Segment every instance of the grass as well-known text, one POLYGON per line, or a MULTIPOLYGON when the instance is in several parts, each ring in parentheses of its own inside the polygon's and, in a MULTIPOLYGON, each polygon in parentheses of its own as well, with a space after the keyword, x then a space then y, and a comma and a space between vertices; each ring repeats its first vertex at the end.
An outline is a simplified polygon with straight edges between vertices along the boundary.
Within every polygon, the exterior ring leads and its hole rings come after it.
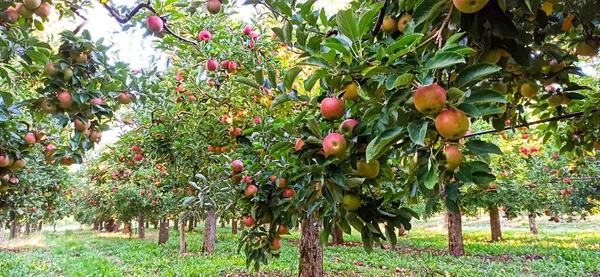
MULTIPOLYGON (((504 240, 490 244, 488 227, 484 218, 472 220, 464 223, 465 242, 468 256, 457 258, 444 254, 447 244, 445 233, 439 226, 441 218, 425 221, 418 222, 408 237, 399 239, 399 249, 395 251, 379 249, 368 255, 361 247, 339 246, 326 248, 324 254, 324 266, 328 276, 534 276, 600 276, 600 226, 597 219, 570 224, 555 224, 539 220, 540 235, 536 236, 529 234, 524 218, 503 223, 504 240), (402 273, 396 273, 395 268, 400 268, 402 273), (363 265, 355 265, 354 261, 363 265)), ((150 228, 147 233, 147 239, 128 238, 120 234, 98 233, 88 230, 68 230, 64 232, 36 234, 11 242, 0 250, 0 276, 224 276, 228 274, 245 276, 245 259, 243 254, 237 254, 237 237, 230 234, 230 228, 218 228, 216 255, 208 256, 199 254, 202 244, 202 235, 198 233, 187 234, 188 250, 195 255, 183 256, 178 255, 178 234, 174 230, 167 245, 157 246, 157 231, 150 228)), ((298 273, 298 247, 292 241, 283 240, 281 257, 262 269, 262 276, 292 276, 298 273)), ((359 242, 359 235, 345 235, 346 241, 359 242)), ((294 233, 288 238, 299 239, 298 233, 294 233)))

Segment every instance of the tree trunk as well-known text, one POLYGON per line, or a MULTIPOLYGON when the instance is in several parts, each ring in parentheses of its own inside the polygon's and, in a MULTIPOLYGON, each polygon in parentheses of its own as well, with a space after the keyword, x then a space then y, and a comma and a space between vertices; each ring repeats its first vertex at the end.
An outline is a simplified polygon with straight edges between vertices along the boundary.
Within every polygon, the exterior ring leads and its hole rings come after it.
MULTIPOLYGON (((145 237, 144 217, 145 216, 141 213, 139 213, 138 216, 138 236, 140 239, 144 239, 145 237)), ((148 223, 149 222, 146 222, 146 227, 148 223)))
POLYGON ((145 224, 145 228, 149 228, 149 221, 146 221, 145 224))
POLYGON ((53 226, 53 232, 56 232, 56 223, 54 223, 53 226))
POLYGON ((238 225, 237 220, 236 218, 232 218, 232 233, 233 235, 237 235, 238 231, 238 225))
POLYGON ((38 231, 42 231, 42 226, 43 228, 42 222, 41 220, 38 224, 38 228, 37 226, 38 230, 38 231))
POLYGON ((114 227, 115 223, 115 220, 111 218, 112 219, 109 219, 105 227, 106 231, 109 232, 113 232, 114 227))
POLYGON ((501 226, 499 212, 498 207, 494 206, 490 206, 489 208, 490 218, 490 222, 492 241, 498 241, 502 239, 501 226))
POLYGON ((174 222, 174 230, 177 231, 179 230, 179 223, 177 219, 173 220, 174 222))
POLYGON ((187 252, 186 246, 185 233, 185 220, 184 220, 179 223, 180 243, 180 254, 183 254, 187 252))
POLYGON ((205 220, 204 240, 203 243, 202 252, 205 253, 214 254, 216 237, 216 214, 212 209, 207 212, 207 216, 205 220))
POLYGON ((189 219, 188 230, 188 232, 192 232, 194 228, 194 219, 193 217, 189 219))
POLYGON ((16 217, 11 223, 10 232, 10 239, 16 239, 18 236, 18 222, 16 217))
POLYGON ((320 277, 324 275, 323 266, 323 251, 320 245, 319 235, 320 231, 320 226, 313 215, 302 221, 301 228, 300 253, 300 258, 299 277, 320 277))
POLYGON ((153 229, 158 229, 158 221, 154 221, 153 224, 153 229))
POLYGON ((404 227, 404 225, 401 225, 398 231, 398 237, 401 237, 406 236, 406 231, 404 227))
POLYGON ((225 228, 226 227, 225 222, 223 219, 221 222, 221 228, 225 228))
POLYGON ((463 242, 461 217, 460 213, 456 214, 450 211, 447 211, 448 225, 448 231, 449 249, 449 253, 456 257, 465 256, 465 250, 463 242))
POLYGON ((339 227, 335 222, 334 224, 333 233, 332 235, 333 239, 332 243, 335 245, 340 245, 344 243, 343 231, 339 227))
POLYGON ((159 239, 158 243, 159 245, 167 243, 169 236, 169 223, 167 219, 163 219, 160 223, 159 239))
POLYGON ((536 215, 534 214, 529 214, 529 224, 530 230, 534 235, 538 235, 538 232, 536 220, 536 215))
POLYGON ((29 235, 31 232, 31 225, 30 221, 27 221, 25 227, 25 235, 29 235))
POLYGON ((123 232, 125 234, 130 236, 130 238, 132 234, 131 229, 131 223, 132 222, 128 221, 124 223, 123 232))
POLYGON ((93 223, 93 230, 99 231, 98 230, 100 229, 99 222, 96 220, 94 220, 93 223))

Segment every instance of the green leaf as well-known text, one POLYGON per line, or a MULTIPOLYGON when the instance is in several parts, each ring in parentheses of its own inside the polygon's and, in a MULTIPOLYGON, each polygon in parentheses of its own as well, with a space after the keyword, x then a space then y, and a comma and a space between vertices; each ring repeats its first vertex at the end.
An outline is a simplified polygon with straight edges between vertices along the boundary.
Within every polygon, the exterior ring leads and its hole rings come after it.
POLYGON ((458 205, 457 202, 451 200, 450 198, 446 198, 445 201, 446 206, 448 210, 456 214, 460 214, 460 210, 458 205))
POLYGON ((304 82, 304 89, 307 91, 311 91, 314 86, 318 80, 320 80, 322 77, 327 76, 328 72, 326 69, 320 69, 315 71, 314 71, 312 75, 307 78, 304 82))
POLYGON ((360 38, 360 33, 358 27, 357 21, 352 9, 344 10, 338 12, 336 18, 337 25, 341 33, 347 37, 353 42, 357 42, 360 38))
POLYGON ((466 63, 466 62, 462 55, 450 52, 438 52, 432 59, 428 60, 426 64, 424 69, 429 70, 442 68, 446 68, 458 64, 466 63))
POLYGON ((344 178, 344 184, 349 188, 354 188, 358 187, 364 183, 365 179, 366 178, 355 177, 351 177, 353 178, 344 178))
POLYGON ((435 11, 439 6, 443 5, 445 1, 437 0, 424 0, 416 7, 414 11, 412 16, 414 23, 415 26, 418 26, 428 20, 429 18, 435 11))
POLYGON ((291 100, 290 98, 287 94, 283 94, 278 96, 273 100, 271 104, 271 108, 274 108, 286 102, 291 100))
POLYGON ((323 136, 320 128, 319 127, 317 120, 314 118, 312 118, 308 120, 307 125, 311 132, 314 136, 320 139, 323 139, 323 136))
POLYGON ((255 80, 248 78, 236 78, 235 81, 239 83, 241 83, 254 88, 259 89, 260 86, 259 85, 255 80))
POLYGON ((484 103, 488 102, 495 103, 507 103, 507 100, 505 96, 499 92, 496 91, 491 89, 482 89, 478 88, 471 91, 471 94, 465 99, 465 103, 484 103))
POLYGON ((382 155, 388 150, 388 147, 396 143, 404 134, 404 128, 398 127, 393 127, 395 128, 390 128, 386 130, 379 135, 368 144, 366 151, 366 160, 369 161, 379 158, 382 155))
POLYGON ((427 133, 428 121, 424 120, 414 120, 416 121, 411 121, 408 126, 408 131, 410 139, 415 143, 415 144, 424 146, 424 139, 427 133))
POLYGON ((455 82, 456 86, 460 88, 463 88, 469 85, 473 84, 502 70, 502 67, 493 64, 487 63, 480 63, 473 65, 469 66, 464 69, 459 73, 455 82))
POLYGON ((503 153, 499 147, 493 143, 490 143, 479 140, 469 140, 465 145, 469 150, 472 154, 477 155, 492 154, 503 155, 503 153))
POLYGON ((433 166, 426 172, 425 176, 422 176, 423 183, 427 189, 433 189, 438 182, 438 178, 439 172, 437 165, 437 164, 433 166))
POLYGON ((413 74, 409 73, 405 73, 397 77, 394 83, 393 84, 393 88, 396 88, 402 86, 407 86, 413 83, 415 77, 413 74))
POLYGON ((292 87, 295 80, 302 69, 299 67, 295 67, 290 70, 287 71, 284 78, 284 85, 288 90, 292 90, 292 87))
POLYGON ((371 253, 373 250, 372 240, 373 238, 372 234, 368 228, 362 228, 361 232, 361 236, 363 244, 363 247, 367 253, 371 253))
POLYGON ((369 31, 374 19, 378 14, 385 3, 385 1, 383 1, 372 5, 371 9, 367 11, 361 15, 359 21, 359 25, 358 23, 360 33, 363 34, 367 33, 369 31))
POLYGON ((329 63, 326 60, 322 58, 316 57, 309 57, 299 62, 299 65, 307 65, 316 66, 322 68, 326 68, 330 67, 329 63))

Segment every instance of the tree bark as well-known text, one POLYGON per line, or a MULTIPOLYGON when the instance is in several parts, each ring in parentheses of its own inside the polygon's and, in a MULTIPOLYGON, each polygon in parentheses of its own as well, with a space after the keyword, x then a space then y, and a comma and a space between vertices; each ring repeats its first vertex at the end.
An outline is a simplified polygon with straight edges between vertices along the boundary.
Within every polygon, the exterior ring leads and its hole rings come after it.
POLYGON ((538 230, 536 220, 536 215, 532 213, 533 214, 529 214, 529 224, 530 230, 534 235, 538 235, 538 230))
POLYGON ((149 228, 149 221, 146 221, 145 224, 145 228, 149 228))
POLYGON ((398 237, 401 237, 406 236, 406 231, 404 227, 404 225, 401 225, 399 229, 398 230, 398 237))
POLYGON ((125 234, 130 236, 130 238, 132 234, 131 229, 131 223, 132 222, 128 221, 124 223, 123 232, 125 234))
POLYGON ((38 224, 38 228, 37 226, 38 230, 38 231, 42 231, 42 226, 43 228, 42 222, 41 220, 38 224))
POLYGON ((202 252, 205 253, 214 254, 216 237, 216 214, 212 209, 207 212, 207 216, 205 220, 204 240, 203 243, 202 252))
MULTIPOLYGON (((144 217, 145 216, 141 213, 139 213, 138 216, 138 236, 140 239, 144 239, 145 237, 144 217)), ((146 227, 148 223, 149 222, 146 222, 146 227)))
POLYGON ((185 220, 184 220, 179 223, 180 227, 179 226, 180 240, 180 254, 183 254, 187 252, 186 246, 185 233, 185 220))
POLYGON ((221 222, 221 228, 225 228, 226 227, 225 222, 223 219, 221 222))
POLYGON ((11 223, 10 232, 10 239, 16 239, 18 236, 18 221, 16 217, 11 223))
POLYGON ((113 232, 113 229, 115 224, 115 220, 111 218, 112 219, 109 219, 105 226, 105 230, 108 232, 113 232))
POLYGON ((502 239, 501 226, 499 212, 498 207, 494 206, 490 206, 489 208, 490 218, 490 222, 492 241, 498 241, 502 239))
POLYGON ((465 250, 463 242, 461 217, 460 213, 456 214, 450 211, 447 211, 448 224, 447 228, 448 228, 449 252, 456 257, 465 256, 465 250))
POLYGON ((237 220, 236 218, 232 218, 232 233, 233 235, 237 235, 238 231, 238 225, 237 220))
POLYGON ((93 230, 94 230, 98 231, 100 228, 99 222, 96 220, 94 220, 93 223, 93 230))
POLYGON ((153 229, 158 229, 158 221, 154 221, 153 224, 153 229))
POLYGON ((324 275, 323 266, 323 251, 321 247, 319 238, 320 226, 313 215, 302 221, 301 227, 300 256, 299 277, 320 277, 324 275))
POLYGON ((174 230, 177 231, 179 230, 179 223, 177 219, 175 219, 174 222, 174 230))
POLYGON ((169 236, 169 223, 167 219, 163 219, 160 223, 159 239, 158 243, 159 245, 167 243, 169 236))
POLYGON ((340 245, 344 243, 343 231, 339 227, 335 222, 334 224, 333 233, 332 235, 333 239, 332 243, 335 245, 340 245))
POLYGON ((27 221, 25 227, 25 235, 29 235, 31 232, 31 222, 29 221, 27 221))
POLYGON ((120 222, 119 222, 116 220, 114 220, 112 225, 111 232, 120 232, 120 222))
POLYGON ((194 219, 193 217, 189 219, 188 230, 188 232, 192 232, 194 228, 194 219))

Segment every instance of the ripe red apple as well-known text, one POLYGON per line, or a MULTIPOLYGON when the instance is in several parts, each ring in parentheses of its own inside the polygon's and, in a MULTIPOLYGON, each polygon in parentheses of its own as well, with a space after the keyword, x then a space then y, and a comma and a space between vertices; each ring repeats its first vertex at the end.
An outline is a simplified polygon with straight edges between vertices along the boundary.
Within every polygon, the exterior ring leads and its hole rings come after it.
POLYGON ((8 9, 4 11, 4 17, 3 17, 8 23, 13 24, 17 23, 20 15, 19 14, 15 8, 9 7, 8 9))
POLYGON ((233 168, 233 172, 236 173, 240 173, 243 169, 243 162, 240 160, 234 160, 231 164, 233 168))
POLYGON ((131 147, 131 152, 135 152, 133 153, 140 151, 140 148, 136 145, 135 145, 131 147))
POLYGON ((346 194, 343 198, 343 199, 342 203, 345 210, 352 212, 357 211, 359 208, 361 203, 360 196, 352 194, 346 194))
POLYGON ((164 24, 162 20, 159 16, 149 16, 146 21, 147 27, 149 30, 155 33, 157 33, 162 32, 164 25, 162 24, 164 24))
POLYGON ((326 136, 323 142, 323 146, 324 154, 326 158, 333 154, 335 156, 342 161, 345 156, 346 146, 346 142, 345 138, 341 135, 336 133, 331 133, 326 136))
POLYGON ((445 147, 446 157, 447 162, 446 167, 450 170, 454 170, 459 166, 461 165, 463 160, 463 156, 459 149, 456 145, 448 145, 445 147))
POLYGON ((232 73, 236 71, 238 68, 237 64, 234 62, 230 61, 227 68, 228 70, 228 72, 232 73))
POLYGON ((547 216, 551 216, 551 212, 550 211, 546 211, 545 214, 547 216))
POLYGON ((417 110, 422 113, 428 115, 434 115, 439 113, 445 108, 447 99, 446 92, 442 87, 436 84, 433 84, 428 86, 424 86, 417 89, 414 95, 414 104, 417 110))
POLYGON ((240 136, 242 133, 242 129, 240 128, 235 128, 234 133, 235 136, 240 136))
POLYGON ((74 129, 79 132, 84 132, 89 129, 91 125, 91 121, 89 120, 88 119, 87 123, 83 123, 80 119, 76 118, 74 121, 74 129))
POLYGON ((221 6, 221 1, 219 0, 209 0, 207 3, 207 10, 212 14, 217 14, 220 12, 221 6))
POLYGON ((72 106, 73 102, 73 100, 71 94, 68 92, 60 92, 57 94, 57 98, 59 101, 59 107, 64 109, 68 109, 72 106))
POLYGON ((244 225, 244 226, 248 227, 248 228, 253 226, 255 222, 252 216, 247 216, 249 217, 244 217, 242 221, 244 225))
POLYGON ((489 1, 490 0, 453 0, 453 3, 456 9, 463 13, 468 14, 476 13, 477 12, 485 7, 489 1))
POLYGON ((285 189, 283 193, 284 198, 291 198, 295 196, 296 194, 295 190, 291 189, 285 189))
POLYGON ((258 189, 255 185, 251 184, 247 186, 245 190, 245 197, 249 198, 254 196, 257 193, 258 189))
POLYGON ((530 150, 526 147, 524 147, 520 149, 520 152, 524 155, 528 155, 529 151, 530 150))
POLYGON ((252 178, 249 176, 244 176, 243 181, 243 182, 247 184, 251 184, 252 182, 252 178))
POLYGON ((223 69, 227 69, 229 64, 229 61, 225 60, 221 61, 221 66, 223 69))
POLYGON ((321 112, 324 118, 328 119, 329 120, 334 120, 341 119, 343 116, 345 112, 345 101, 341 99, 337 98, 333 98, 329 97, 331 98, 325 98, 321 103, 321 112))
POLYGON ((363 177, 369 179, 374 179, 379 175, 380 169, 380 164, 378 160, 372 160, 368 162, 367 163, 366 159, 362 159, 357 162, 356 167, 359 174, 363 177))
POLYGON ((102 137, 102 133, 101 132, 97 130, 92 130, 89 136, 89 137, 92 142, 98 143, 100 142, 102 137))
POLYGON ((37 142, 36 137, 34 133, 29 133, 24 136, 24 140, 27 145, 32 145, 36 143, 37 142))
POLYGON ((300 151, 301 149, 304 145, 304 139, 300 138, 296 141, 295 147, 295 151, 300 151))
POLYGON ((212 71, 216 71, 218 69, 218 65, 217 61, 213 60, 209 60, 206 65, 207 69, 207 70, 212 71))
POLYGON ((503 206, 502 209, 503 212, 506 212, 507 211, 507 207, 505 206, 503 206))
POLYGON ((279 183, 278 187, 283 189, 287 187, 287 182, 285 178, 281 178, 279 179, 279 183))
POLYGON ((211 40, 212 40, 212 34, 207 30, 202 30, 198 36, 198 39, 199 41, 208 42, 211 40))
POLYGON ((462 138, 467 132, 470 126, 469 120, 465 113, 455 108, 451 108, 440 113, 436 118, 435 125, 436 129, 440 135, 444 137, 452 140, 456 140, 462 138))
POLYGON ((560 221, 561 220, 557 217, 555 217, 554 220, 555 223, 559 223, 560 221))
POLYGON ((281 248, 281 245, 280 238, 277 237, 273 239, 273 241, 270 245, 270 250, 277 251, 281 248))
POLYGON ((100 105, 104 104, 101 98, 94 98, 89 100, 90 104, 99 105, 100 105))
POLYGON ((284 234, 289 234, 289 228, 283 225, 280 225, 278 229, 278 233, 283 235, 284 234))
POLYGON ((342 134, 344 136, 349 139, 353 138, 353 129, 358 123, 358 121, 354 119, 348 119, 344 121, 343 121, 341 125, 339 127, 338 132, 342 134))
POLYGON ((244 34, 246 35, 250 35, 251 31, 252 33, 252 28, 250 26, 246 26, 243 31, 244 34))
POLYGON ((137 154, 134 155, 134 159, 137 161, 141 161, 143 158, 142 154, 137 153, 137 154))

